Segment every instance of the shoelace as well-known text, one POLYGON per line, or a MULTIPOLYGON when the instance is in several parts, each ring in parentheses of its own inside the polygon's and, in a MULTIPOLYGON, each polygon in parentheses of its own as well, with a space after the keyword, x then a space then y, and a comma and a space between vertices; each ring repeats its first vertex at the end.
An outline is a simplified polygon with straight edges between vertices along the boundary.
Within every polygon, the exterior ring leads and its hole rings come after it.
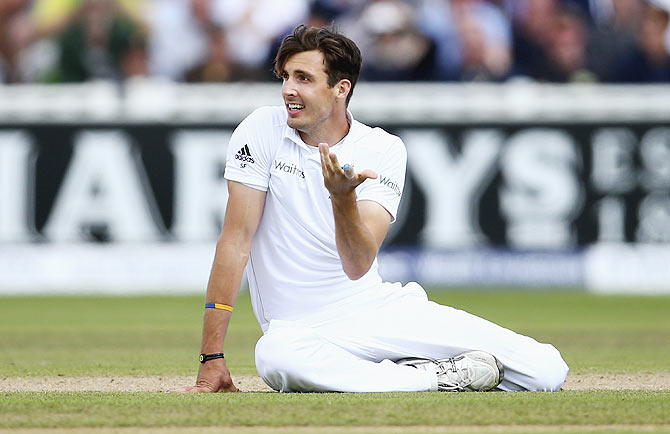
POLYGON ((444 389, 456 391, 461 391, 465 390, 465 386, 469 385, 472 381, 471 376, 472 373, 467 368, 459 369, 456 366, 456 361, 462 359, 463 357, 458 358, 452 358, 440 363, 436 360, 431 360, 437 365, 438 371, 437 373, 438 377, 438 386, 444 389), (454 379, 449 375, 449 371, 453 372, 456 378, 454 379), (439 381, 443 378, 447 378, 449 382, 439 381))

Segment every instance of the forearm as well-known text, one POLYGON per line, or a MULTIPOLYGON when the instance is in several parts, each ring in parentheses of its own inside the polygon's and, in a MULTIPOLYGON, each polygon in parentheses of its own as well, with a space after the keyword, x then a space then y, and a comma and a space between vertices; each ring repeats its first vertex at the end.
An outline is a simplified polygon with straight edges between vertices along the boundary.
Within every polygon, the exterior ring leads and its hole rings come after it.
MULTIPOLYGON (((238 294, 242 271, 248 255, 241 255, 237 252, 245 250, 235 250, 236 243, 225 243, 223 233, 218 243, 208 285, 206 299, 206 303, 219 303, 234 306, 238 294)), ((196 385, 173 390, 179 393, 208 392, 238 392, 239 390, 234 384, 224 358, 216 358, 200 363, 196 385)), ((206 308, 204 315, 201 353, 209 354, 223 352, 223 344, 231 314, 229 310, 206 308)))
MULTIPOLYGON (((229 243, 224 242, 222 237, 217 244, 217 248, 207 288, 206 303, 219 303, 234 306, 237 300, 241 283, 243 271, 248 259, 248 249, 229 243)), ((203 324, 202 346, 201 351, 208 354, 222 352, 229 321, 232 313, 225 309, 205 309, 203 324)))
MULTIPOLYGON (((252 241, 263 212, 266 193, 246 186, 234 181, 228 181, 229 197, 222 232, 216 246, 216 251, 207 288, 206 303, 217 303, 234 307, 237 300, 243 272, 248 260, 252 241)), ((237 392, 224 358, 216 358, 200 364, 196 385, 176 390, 176 392, 237 392)), ((232 312, 225 309, 205 308, 202 339, 201 352, 207 354, 223 352, 224 341, 232 312)))
POLYGON ((349 193, 338 195, 331 195, 335 224, 336 243, 344 271, 350 279, 356 280, 363 276, 370 268, 377 254, 378 248, 377 240, 363 222, 357 204, 355 190, 349 193))

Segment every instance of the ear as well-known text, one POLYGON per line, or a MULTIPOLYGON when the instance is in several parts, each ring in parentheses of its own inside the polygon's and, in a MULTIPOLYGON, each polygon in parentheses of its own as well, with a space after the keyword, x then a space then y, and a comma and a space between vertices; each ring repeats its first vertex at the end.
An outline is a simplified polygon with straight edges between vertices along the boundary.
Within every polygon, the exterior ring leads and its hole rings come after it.
POLYGON ((335 85, 336 97, 339 101, 339 99, 346 101, 346 99, 351 90, 351 82, 347 79, 342 79, 335 85))

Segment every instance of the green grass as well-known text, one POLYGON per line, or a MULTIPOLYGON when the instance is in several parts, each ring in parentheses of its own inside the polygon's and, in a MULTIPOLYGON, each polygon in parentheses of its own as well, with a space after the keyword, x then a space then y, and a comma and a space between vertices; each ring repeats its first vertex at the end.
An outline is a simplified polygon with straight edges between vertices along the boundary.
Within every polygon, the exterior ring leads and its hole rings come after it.
MULTIPOLYGON (((259 393, 182 396, 151 393, 0 393, 0 429, 55 427, 133 427, 147 431, 151 427, 257 426, 262 427, 358 427, 356 432, 383 432, 390 427, 414 426, 414 432, 424 432, 421 427, 459 425, 481 431, 489 428, 498 432, 517 432, 524 427, 548 430, 564 425, 566 432, 594 431, 599 432, 670 432, 670 391, 659 391, 564 391, 552 394, 538 393, 435 394, 431 393, 357 394, 289 394, 259 393)), ((0 297, 0 377, 35 376, 194 375, 197 368, 196 357, 199 351, 203 297, 189 296, 162 297, 0 297)), ((558 347, 574 373, 653 372, 667 374, 670 370, 670 296, 596 296, 578 292, 450 291, 431 293, 431 299, 463 309, 558 347)), ((239 297, 226 345, 226 358, 234 375, 255 375, 252 350, 261 332, 251 312, 248 294, 239 297)))
POLYGON ((572 373, 617 372, 670 372, 670 296, 649 296, 595 295, 576 292, 527 293, 515 292, 476 293, 460 292, 434 292, 431 298, 441 303, 459 307, 521 333, 529 335, 541 341, 552 343, 560 350, 572 373))
MULTIPOLYGON (((204 302, 203 297, 189 296, 169 296, 165 297, 8 297, 0 299, 0 376, 26 376, 181 375, 193 374, 200 348, 201 322, 204 302)), ((253 356, 254 343, 260 337, 261 331, 253 316, 248 295, 241 297, 236 310, 231 333, 226 342, 226 358, 237 374, 251 375, 256 373, 253 356)))
MULTIPOLYGON (((193 375, 200 342, 203 298, 194 296, 169 297, 0 297, 0 376, 167 375, 193 375)), ((577 292, 560 292, 542 293, 511 291, 483 292, 431 292, 432 300, 464 309, 517 331, 554 344, 562 353, 573 373, 596 372, 657 372, 670 370, 670 297, 595 296, 577 292)), ((255 375, 253 348, 261 332, 253 316, 248 295, 242 295, 237 303, 225 349, 229 366, 235 374, 255 375)))
POLYGON ((0 395, 3 404, 0 408, 0 427, 18 427, 179 426, 368 426, 455 425, 517 425, 521 424, 544 425, 632 425, 668 423, 667 406, 670 395, 668 391, 643 392, 621 391, 597 392, 573 392, 554 393, 483 393, 455 394, 439 393, 327 394, 293 394, 257 393, 186 396, 151 393, 42 393, 0 395))

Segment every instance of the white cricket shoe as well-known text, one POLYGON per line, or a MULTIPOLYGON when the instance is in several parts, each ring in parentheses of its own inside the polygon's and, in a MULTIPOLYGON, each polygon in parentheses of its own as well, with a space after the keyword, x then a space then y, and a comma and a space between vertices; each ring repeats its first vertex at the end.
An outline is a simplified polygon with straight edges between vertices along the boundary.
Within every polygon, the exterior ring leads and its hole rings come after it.
POLYGON ((499 385, 504 376, 503 365, 492 355, 483 351, 468 351, 452 358, 435 360, 422 358, 407 358, 396 361, 397 364, 433 372, 438 376, 438 391, 487 391, 493 389, 499 385))

